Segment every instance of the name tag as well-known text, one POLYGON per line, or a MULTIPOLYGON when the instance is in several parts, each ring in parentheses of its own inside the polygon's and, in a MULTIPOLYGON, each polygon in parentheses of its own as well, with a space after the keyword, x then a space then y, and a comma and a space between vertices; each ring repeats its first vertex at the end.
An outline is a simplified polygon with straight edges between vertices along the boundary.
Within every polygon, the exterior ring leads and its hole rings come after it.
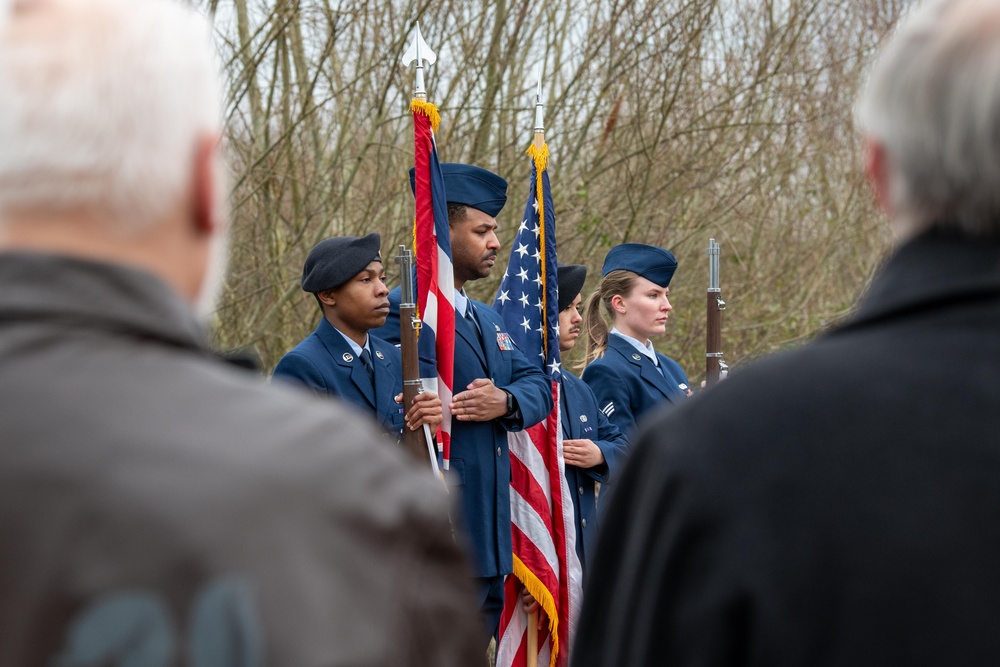
POLYGON ((510 351, 514 349, 513 343, 508 333, 502 332, 497 332, 497 342, 498 346, 501 351, 510 351))

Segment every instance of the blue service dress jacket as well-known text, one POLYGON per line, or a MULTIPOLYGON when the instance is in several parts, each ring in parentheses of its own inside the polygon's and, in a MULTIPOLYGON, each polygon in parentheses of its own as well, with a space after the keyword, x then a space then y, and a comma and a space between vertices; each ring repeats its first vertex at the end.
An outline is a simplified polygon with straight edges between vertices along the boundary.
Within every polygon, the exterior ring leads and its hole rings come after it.
MULTIPOLYGON (((597 483, 605 485, 615 478, 628 453, 628 440, 621 432, 599 409, 597 399, 590 387, 583 381, 567 371, 562 370, 561 417, 564 439, 590 439, 601 451, 606 462, 588 469, 566 464, 565 474, 574 502, 577 535, 576 546, 583 570, 586 576, 588 563, 593 556, 599 529, 599 519, 600 515, 595 487, 597 483)), ((601 505, 607 500, 603 490, 600 499, 601 505)))
MULTIPOLYGON (((454 375, 454 394, 463 391, 476 378, 490 378, 496 386, 511 392, 517 401, 518 411, 513 417, 496 419, 489 422, 464 422, 452 419, 450 470, 447 474, 449 484, 459 495, 457 524, 467 537, 473 576, 493 577, 512 573, 512 553, 510 507, 510 460, 506 432, 518 431, 542 421, 552 410, 551 380, 540 368, 530 363, 518 349, 509 345, 502 319, 490 306, 470 299, 480 328, 460 315, 456 319, 454 375)), ((384 327, 379 329, 392 342, 398 342, 400 290, 396 288, 389 294, 390 314, 384 327)), ((421 336, 421 372, 424 377, 436 377, 431 355, 426 354, 425 344, 431 337, 421 336)))
POLYGON ((281 358, 272 376, 305 386, 317 394, 337 396, 355 405, 372 416, 387 434, 397 437, 401 435, 404 424, 403 406, 393 400, 402 390, 402 368, 400 351, 393 345, 370 334, 368 339, 374 370, 374 388, 360 359, 340 332, 323 317, 314 332, 281 358))
POLYGON ((609 334, 607 348, 603 356, 590 363, 581 375, 597 397, 600 409, 628 438, 634 435, 637 420, 649 409, 664 404, 678 404, 685 401, 690 392, 688 380, 678 363, 662 354, 656 354, 662 373, 648 356, 640 353, 630 342, 615 334, 609 334))

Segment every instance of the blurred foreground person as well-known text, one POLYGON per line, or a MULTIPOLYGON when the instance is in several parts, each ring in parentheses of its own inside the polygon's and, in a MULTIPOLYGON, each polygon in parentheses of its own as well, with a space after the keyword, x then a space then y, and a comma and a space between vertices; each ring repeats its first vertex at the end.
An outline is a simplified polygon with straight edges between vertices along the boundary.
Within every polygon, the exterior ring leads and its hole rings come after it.
POLYGON ((179 4, 160 0, 15 0, 0 7, 0 396, 0 665, 194 665, 470 665, 481 659, 478 626, 461 556, 451 538, 444 497, 434 481, 376 443, 378 436, 339 406, 262 382, 214 358, 191 306, 209 313, 223 267, 225 218, 218 152, 220 98, 208 25, 179 4))
POLYGON ((646 426, 609 507, 577 637, 575 665, 939 665, 994 664, 1000 652, 1000 387, 1000 131, 1000 4, 992 0, 944 0, 916 8, 877 62, 859 111, 866 132, 867 168, 878 202, 890 218, 898 244, 850 322, 806 347, 759 363, 646 426))

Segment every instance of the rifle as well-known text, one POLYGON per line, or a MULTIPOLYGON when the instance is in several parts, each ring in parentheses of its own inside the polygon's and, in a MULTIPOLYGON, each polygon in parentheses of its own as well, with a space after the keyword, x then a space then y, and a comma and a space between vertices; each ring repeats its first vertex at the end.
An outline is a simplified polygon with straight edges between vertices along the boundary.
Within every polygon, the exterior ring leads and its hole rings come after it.
POLYGON ((723 371, 728 368, 723 360, 723 353, 721 349, 721 311, 725 310, 726 304, 722 298, 720 284, 720 247, 713 237, 706 252, 709 258, 709 285, 707 291, 707 325, 706 348, 706 388, 718 382, 723 371))
MULTIPOLYGON (((422 382, 420 376, 418 338, 421 322, 416 313, 416 302, 412 268, 413 264, 412 252, 404 245, 400 245, 395 261, 400 265, 401 273, 400 334, 400 347, 402 362, 404 415, 409 409, 415 397, 422 391, 422 382)), ((403 433, 404 446, 415 459, 436 469, 437 459, 435 449, 426 425, 422 428, 413 431, 404 426, 403 433)))

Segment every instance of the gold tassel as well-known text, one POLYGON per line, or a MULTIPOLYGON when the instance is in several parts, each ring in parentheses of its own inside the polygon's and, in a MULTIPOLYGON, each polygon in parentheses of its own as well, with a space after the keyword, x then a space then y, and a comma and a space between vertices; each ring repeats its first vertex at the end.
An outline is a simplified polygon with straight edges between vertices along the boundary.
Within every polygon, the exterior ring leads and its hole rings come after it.
POLYGON ((440 115, 436 106, 432 103, 416 99, 412 99, 410 108, 412 113, 419 113, 426 116, 430 120, 432 131, 437 133, 440 122, 440 115))
MULTIPOLYGON (((550 277, 546 275, 546 251, 545 216, 542 175, 546 168, 549 155, 547 143, 541 142, 540 149, 536 143, 531 144, 526 152, 534 161, 536 176, 536 199, 538 203, 539 224, 540 238, 539 236, 540 252, 541 274, 543 285, 547 285, 547 281, 550 277)), ((547 290, 542 290, 542 306, 543 320, 548 326, 547 315, 547 290)), ((543 353, 547 360, 548 354, 548 331, 543 337, 543 353)))
POLYGON ((542 608, 548 617, 551 642, 550 667, 555 667, 559 649, 558 628, 558 618, 556 612, 555 601, 551 593, 544 585, 524 564, 515 554, 513 560, 513 573, 542 608))

